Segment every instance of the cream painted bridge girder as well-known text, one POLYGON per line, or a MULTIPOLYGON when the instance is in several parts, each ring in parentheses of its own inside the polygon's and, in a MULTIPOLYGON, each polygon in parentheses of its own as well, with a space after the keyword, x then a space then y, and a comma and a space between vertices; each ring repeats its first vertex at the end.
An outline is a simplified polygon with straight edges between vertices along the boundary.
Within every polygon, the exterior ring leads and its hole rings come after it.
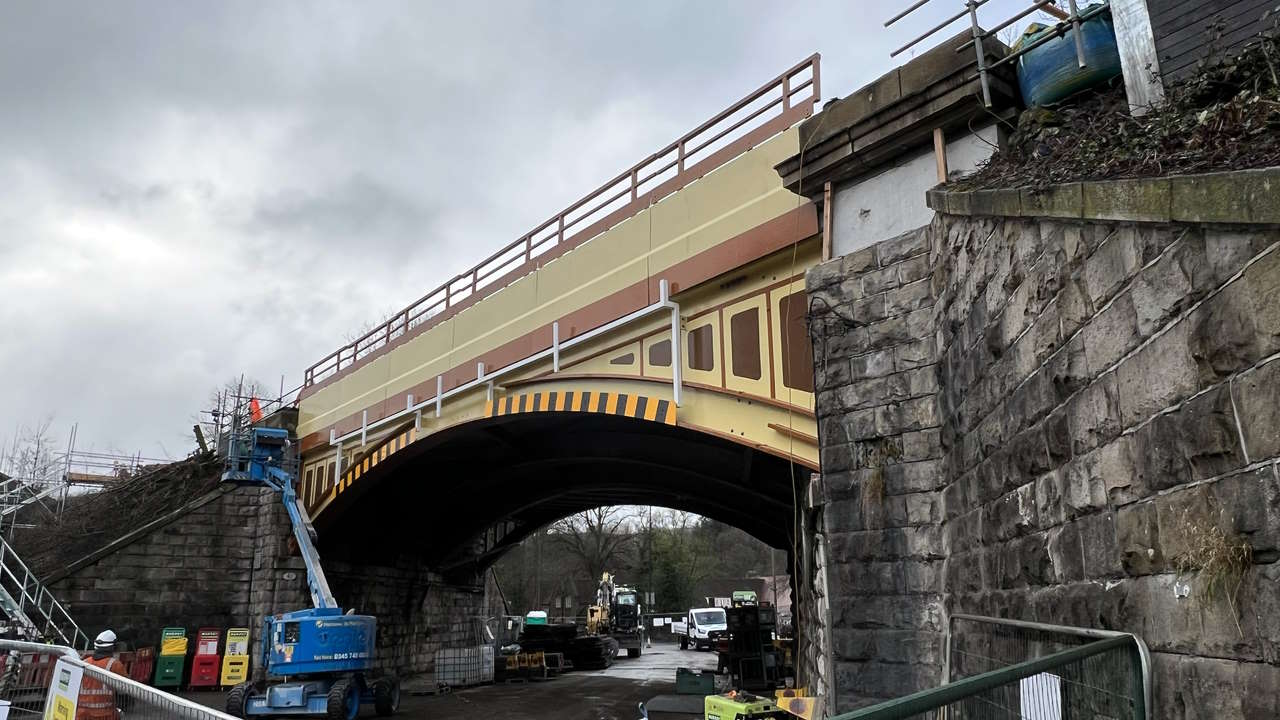
MULTIPOLYGON (((473 538, 484 556, 529 526, 593 505, 638 502, 679 506, 742 525, 751 515, 719 502, 720 497, 769 498, 767 473, 781 474, 785 489, 818 466, 804 272, 819 260, 818 224, 813 204, 783 188, 774 166, 799 152, 796 124, 810 115, 817 100, 817 56, 783 74, 716 118, 617 178, 622 198, 590 217, 572 214, 596 196, 610 202, 610 184, 545 224, 486 263, 456 279, 374 331, 311 368, 298 402, 302 457, 299 493, 321 529, 341 526, 351 507, 392 503, 402 483, 433 483, 432 466, 484 472, 490 458, 476 438, 515 449, 523 439, 551 427, 631 448, 603 465, 610 448, 588 448, 536 461, 545 500, 499 511, 496 505, 473 538), (574 471, 610 475, 619 467, 630 484, 578 487, 571 481, 574 471), (686 455, 657 463, 643 457, 645 446, 686 455), (722 477, 715 468, 726 463, 747 471, 722 477), (565 232, 579 220, 588 225, 575 236, 565 232), (449 453, 469 447, 472 457, 454 458, 449 453), (682 486, 668 486, 662 479, 680 475, 682 486), (689 469, 699 462, 710 463, 706 472, 689 469)), ((504 459, 518 473, 518 451, 504 459)))

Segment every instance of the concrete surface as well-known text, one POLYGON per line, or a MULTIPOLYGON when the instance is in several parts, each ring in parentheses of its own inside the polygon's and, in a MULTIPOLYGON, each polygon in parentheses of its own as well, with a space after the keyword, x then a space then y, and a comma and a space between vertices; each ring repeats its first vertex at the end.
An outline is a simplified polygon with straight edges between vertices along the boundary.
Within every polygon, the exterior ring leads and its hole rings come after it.
MULTIPOLYGON (((932 148, 926 148, 912 155, 905 155, 881 173, 838 188, 833 201, 833 255, 842 256, 929 224, 935 214, 925 202, 925 193, 937 184, 936 159, 932 148)), ((989 157, 997 145, 999 132, 994 124, 973 133, 951 139, 945 148, 950 172, 970 172, 989 157)))
MULTIPOLYGON (((656 644, 637 659, 621 658, 609 670, 572 672, 547 681, 482 686, 438 696, 404 695, 397 718, 412 720, 634 720, 640 717, 637 705, 657 695, 674 692, 676 669, 680 667, 695 669, 716 669, 716 656, 713 652, 682 651, 674 644, 656 644)), ((221 707, 225 695, 220 693, 200 693, 189 696, 211 707, 221 707)), ((362 708, 361 717, 376 717, 372 707, 362 708)))

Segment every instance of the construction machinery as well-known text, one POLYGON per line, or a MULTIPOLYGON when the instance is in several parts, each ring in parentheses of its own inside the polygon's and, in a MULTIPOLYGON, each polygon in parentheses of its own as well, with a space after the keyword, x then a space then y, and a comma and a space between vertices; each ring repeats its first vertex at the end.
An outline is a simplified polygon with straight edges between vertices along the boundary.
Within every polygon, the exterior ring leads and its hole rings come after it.
POLYGON ((641 657, 643 644, 642 606, 639 601, 639 594, 633 587, 615 585, 613 576, 606 572, 602 576, 597 592, 596 604, 587 608, 587 635, 605 635, 614 639, 620 649, 626 648, 628 658, 641 657))
POLYGON ((706 695, 704 702, 704 720, 788 720, 792 717, 779 707, 771 698, 752 695, 740 690, 721 695, 706 695))
POLYGON ((315 533, 308 516, 295 491, 297 464, 286 429, 250 427, 246 433, 233 432, 222 482, 268 488, 279 493, 289 517, 297 545, 304 561, 313 607, 263 618, 261 660, 268 679, 238 684, 227 694, 227 713, 242 718, 261 716, 319 717, 350 720, 358 716, 361 705, 372 703, 380 716, 392 715, 398 708, 400 688, 394 676, 373 677, 376 618, 343 611, 334 598, 323 570, 314 542, 315 533))
POLYGON ((746 605, 729 608, 726 613, 728 639, 719 641, 720 666, 729 673, 735 687, 751 690, 771 690, 782 686, 788 670, 785 663, 786 653, 775 643, 776 623, 776 611, 770 604, 757 605, 746 605))

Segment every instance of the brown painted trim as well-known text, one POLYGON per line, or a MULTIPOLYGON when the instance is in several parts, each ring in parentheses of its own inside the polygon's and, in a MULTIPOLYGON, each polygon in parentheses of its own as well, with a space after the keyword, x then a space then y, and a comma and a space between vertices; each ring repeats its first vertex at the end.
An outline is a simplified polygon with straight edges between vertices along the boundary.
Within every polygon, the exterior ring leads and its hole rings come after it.
POLYGON ((700 311, 696 314, 689 316, 686 320, 691 321, 736 303, 758 296, 763 295, 767 298, 768 293, 804 279, 804 273, 799 273, 782 280, 774 282, 755 291, 742 294, 700 311))
POLYGON ((818 443, 817 437, 794 429, 790 427, 781 425, 776 423, 767 423, 768 427, 782 434, 792 438, 802 440, 817 447, 818 443))
MULTIPOLYGON (((710 313, 715 312, 733 304, 758 296, 763 296, 768 305, 768 293, 775 289, 782 287, 803 279, 804 274, 797 274, 786 280, 778 281, 752 292, 746 293, 705 309, 696 314, 685 318, 686 322, 696 320, 710 313)), ((562 364, 562 368, 570 368, 598 358, 637 341, 633 339, 613 345, 580 359, 567 364, 562 364)), ((640 342, 651 338, 669 335, 670 329, 662 329, 639 337, 640 342)))
MULTIPOLYGON (((561 339, 570 339, 658 300, 658 279, 674 274, 680 277, 696 277, 708 271, 710 260, 727 264, 703 279, 709 279, 767 256, 811 237, 816 226, 816 208, 807 202, 794 209, 742 233, 650 277, 648 281, 640 281, 564 316, 560 321, 561 339), (787 229, 799 233, 790 238, 780 232, 787 229)), ((498 368, 551 346, 551 324, 549 323, 522 336, 449 369, 443 374, 445 391, 451 390, 475 379, 477 362, 485 362, 487 368, 498 368)), ((343 435, 361 427, 363 410, 368 410, 368 422, 375 422, 404 408, 406 396, 412 393, 417 401, 435 398, 435 378, 430 378, 385 400, 353 413, 301 439, 303 453, 327 441, 330 428, 343 435)), ((327 385, 331 377, 300 392, 301 399, 327 385)), ((401 336, 385 347, 395 347, 411 338, 401 336)), ((767 287, 763 292, 794 281, 795 277, 767 287)), ((760 294, 758 290, 730 302, 760 294)))
POLYGON ((707 249, 667 269, 652 274, 650 278, 650 298, 655 301, 659 296, 658 288, 660 280, 667 279, 672 295, 738 268, 814 236, 819 232, 816 207, 812 202, 803 201, 800 205, 737 236, 731 240, 707 249))
POLYGON ((676 426, 715 436, 742 445, 785 459, 814 471, 819 471, 818 464, 806 459, 760 443, 751 442, 742 437, 697 425, 678 420, 676 426))

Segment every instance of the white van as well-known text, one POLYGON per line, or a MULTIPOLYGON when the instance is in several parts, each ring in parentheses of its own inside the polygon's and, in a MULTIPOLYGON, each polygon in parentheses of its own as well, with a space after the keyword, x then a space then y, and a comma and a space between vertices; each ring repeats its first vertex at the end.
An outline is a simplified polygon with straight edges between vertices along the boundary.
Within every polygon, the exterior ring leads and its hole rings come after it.
POLYGON ((691 645, 697 650, 714 649, 716 640, 727 635, 726 616, 723 608, 710 607, 690 609, 685 619, 673 623, 672 632, 676 635, 681 649, 687 649, 691 645))

